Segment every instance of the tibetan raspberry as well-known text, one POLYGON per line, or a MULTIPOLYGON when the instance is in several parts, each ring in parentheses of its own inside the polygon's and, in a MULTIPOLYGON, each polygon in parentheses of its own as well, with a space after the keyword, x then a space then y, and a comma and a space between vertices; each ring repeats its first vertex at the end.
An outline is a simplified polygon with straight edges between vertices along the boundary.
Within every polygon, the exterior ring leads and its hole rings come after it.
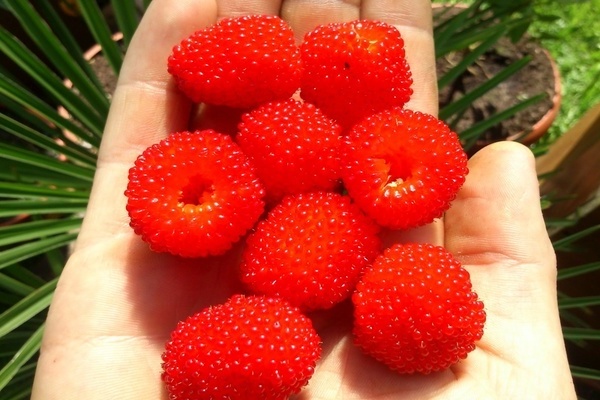
POLYGON ((377 234, 379 227, 362 213, 346 196, 328 192, 311 192, 286 197, 261 221, 247 238, 242 258, 241 273, 242 279, 252 291, 264 295, 281 297, 304 310, 327 309, 349 297, 363 271, 379 253, 381 244, 377 234))
POLYGON ((276 16, 268 15, 245 15, 247 16, 226 18, 213 25, 195 32, 174 48, 168 60, 168 72, 174 76, 178 88, 193 101, 239 108, 248 108, 256 106, 264 102, 289 98, 299 87, 301 68, 301 62, 299 50, 295 42, 294 34, 287 22, 276 16))
POLYGON ((380 225, 393 229, 408 229, 426 224, 441 216, 450 206, 465 179, 467 172, 467 157, 456 134, 443 122, 428 114, 395 108, 371 116, 355 126, 345 138, 342 147, 342 159, 345 164, 342 169, 343 183, 349 194, 365 213, 377 221, 380 225))
POLYGON ((198 257, 223 254, 257 222, 264 209, 264 188, 256 176, 253 166, 230 136, 210 130, 173 133, 161 142, 146 149, 138 158, 129 172, 129 182, 126 190, 127 202, 126 207, 130 217, 130 225, 155 252, 167 252, 184 257, 198 257))
POLYGON ((321 341, 308 318, 283 300, 258 296, 233 295, 226 303, 210 307, 179 323, 173 332, 163 354, 163 368, 162 379, 166 386, 171 400, 245 400, 250 399, 273 400, 283 400, 301 391, 313 374, 316 362, 321 355, 321 341))
POLYGON ((482 338, 486 316, 481 302, 472 288, 469 274, 452 255, 442 247, 425 244, 396 244, 382 253, 364 274, 352 298, 355 308, 354 334, 356 343, 363 351, 399 373, 428 373, 445 369, 463 359, 475 348, 475 342, 482 338))
POLYGON ((329 116, 337 121, 346 129, 367 116, 391 107, 402 106, 409 100, 412 93, 412 79, 409 67, 405 57, 404 42, 399 32, 394 26, 380 21, 355 20, 347 22, 322 25, 307 33, 300 46, 303 68, 301 87, 301 98, 318 106, 329 116))

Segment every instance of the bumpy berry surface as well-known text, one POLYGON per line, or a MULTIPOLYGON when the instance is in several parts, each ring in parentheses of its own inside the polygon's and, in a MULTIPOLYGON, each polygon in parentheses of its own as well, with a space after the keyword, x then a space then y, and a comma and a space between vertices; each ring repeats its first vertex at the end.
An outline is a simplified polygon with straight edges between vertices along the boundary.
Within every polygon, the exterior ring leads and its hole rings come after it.
POLYGON ((326 114, 335 119, 347 128, 372 113, 396 106, 402 106, 408 101, 412 93, 412 80, 410 70, 405 58, 404 42, 398 30, 391 25, 379 21, 356 20, 348 22, 334 23, 320 26, 306 34, 301 49, 303 72, 301 87, 301 97, 320 107, 326 114))
POLYGON ((326 309, 349 297, 363 271, 380 251, 380 241, 377 235, 379 227, 364 215, 347 197, 335 193, 313 192, 289 196, 270 211, 266 219, 260 222, 253 233, 247 238, 241 268, 242 279, 254 292, 283 298, 304 310, 326 309))
POLYGON ((176 46, 168 60, 168 71, 174 76, 178 86, 192 101, 243 108, 253 107, 263 102, 288 98, 298 89, 300 78, 300 57, 299 50, 295 43, 294 35, 289 25, 279 17, 267 15, 252 15, 223 19, 216 24, 196 32, 176 46))
POLYGON ((125 193, 128 199, 126 207, 130 217, 130 225, 155 252, 166 252, 185 257, 197 257, 222 254, 254 225, 264 210, 264 188, 258 179, 250 162, 230 136, 209 130, 190 132, 177 132, 145 150, 138 158, 129 172, 129 182, 125 193))
POLYGON ((365 213, 375 219, 380 225, 395 229, 406 229, 426 224, 441 216, 449 207, 456 194, 464 182, 467 171, 467 157, 456 134, 443 122, 428 114, 395 108, 378 113, 366 119, 352 129, 342 145, 342 159, 345 164, 342 170, 343 183, 349 194, 365 213))
POLYGON ((486 317, 482 303, 472 288, 469 274, 451 254, 441 247, 430 245, 412 244, 400 245, 396 244, 378 257, 362 278, 352 299, 355 306, 355 323, 354 328, 355 342, 362 350, 400 373, 428 373, 444 369, 467 357, 468 353, 475 349, 475 342, 481 338, 486 317))
POLYGON ((166 383, 170 400, 246 400, 250 399, 273 400, 283 400, 300 391, 313 374, 315 365, 321 353, 320 340, 309 319, 300 313, 298 309, 281 300, 259 296, 249 296, 235 295, 223 304, 208 308, 179 323, 173 332, 164 352, 162 380, 166 383))
POLYGON ((340 166, 339 149, 341 142, 341 128, 313 105, 290 99, 286 101, 268 103, 242 116, 242 120, 236 140, 245 153, 249 156, 256 168, 259 177, 265 186, 267 198, 273 201, 281 199, 284 195, 315 190, 333 190, 340 183, 340 166))

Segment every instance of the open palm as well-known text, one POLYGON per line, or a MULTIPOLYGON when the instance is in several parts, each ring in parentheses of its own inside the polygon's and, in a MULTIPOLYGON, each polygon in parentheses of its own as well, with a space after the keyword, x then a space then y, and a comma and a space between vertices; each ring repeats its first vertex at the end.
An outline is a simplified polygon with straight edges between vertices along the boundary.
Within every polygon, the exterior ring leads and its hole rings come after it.
MULTIPOLYGON (((433 114, 438 110, 429 1, 410 0, 243 0, 154 0, 129 48, 104 134, 90 205, 76 247, 62 276, 51 307, 35 381, 32 399, 167 399, 160 377, 160 357, 170 332, 178 321, 211 304, 221 303, 241 288, 233 273, 238 255, 235 249, 226 255, 205 260, 186 260, 163 254, 152 253, 128 225, 124 193, 129 168, 139 153, 171 132, 195 128, 206 122, 196 118, 196 109, 175 88, 166 71, 166 59, 173 45, 195 30, 213 23, 220 18, 251 13, 278 14, 290 22, 299 40, 306 31, 321 23, 362 18, 383 20, 397 26, 403 34, 414 80, 414 95, 408 107, 433 114)), ((541 217, 533 159, 528 150, 516 144, 500 144, 484 149, 470 161, 468 180, 444 220, 413 231, 388 235, 388 241, 421 241, 444 245, 460 259, 471 273, 473 284, 485 304, 488 317, 484 337, 467 359, 446 371, 425 376, 400 376, 363 354, 351 344, 351 308, 346 302, 328 311, 311 315, 323 340, 323 356, 308 387, 294 398, 298 400, 335 399, 575 399, 563 345, 556 305, 554 256, 541 217)))

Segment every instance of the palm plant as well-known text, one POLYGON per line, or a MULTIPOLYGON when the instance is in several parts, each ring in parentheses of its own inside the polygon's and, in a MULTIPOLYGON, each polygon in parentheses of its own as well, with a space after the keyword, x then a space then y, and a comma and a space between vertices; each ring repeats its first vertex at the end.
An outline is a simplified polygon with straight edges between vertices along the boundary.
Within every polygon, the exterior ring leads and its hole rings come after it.
MULTIPOLYGON (((95 169, 96 155, 110 104, 110 96, 87 61, 83 58, 80 46, 59 12, 46 1, 2 0, 0 6, 18 21, 33 45, 28 46, 5 28, 0 28, 0 52, 26 76, 22 79, 6 66, 0 66, 0 136, 0 217, 4 221, 0 226, 0 387, 5 399, 23 399, 29 396, 44 327, 45 315, 72 243, 76 239, 87 204, 95 169), (57 106, 62 106, 69 115, 58 113, 57 106), (72 88, 64 84, 65 78, 72 82, 72 88)), ((466 59, 439 79, 440 86, 447 85, 502 36, 516 37, 523 33, 531 20, 530 1, 520 1, 508 6, 503 2, 478 0, 470 7, 435 27, 436 54, 439 58, 451 51, 468 49, 466 59)), ((95 40, 101 45, 103 55, 117 76, 126 48, 149 1, 110 0, 118 30, 123 33, 122 46, 113 41, 110 28, 97 2, 80 0, 76 3, 82 17, 95 40)), ((523 60, 507 68, 484 85, 441 110, 441 116, 452 123, 469 104, 520 69, 528 60, 523 60)), ((460 133, 466 148, 485 130, 537 101, 537 97, 528 99, 460 133)), ((598 340, 600 331, 575 325, 565 329, 565 338, 576 340, 598 340)), ((590 298, 564 298, 561 305, 564 310, 600 304, 600 296, 590 298)), ((564 271, 560 277, 564 279, 600 269, 600 262, 564 271)), ((573 375, 600 379, 600 371, 573 367, 573 375)), ((558 249, 569 244, 578 236, 556 242, 558 249)))

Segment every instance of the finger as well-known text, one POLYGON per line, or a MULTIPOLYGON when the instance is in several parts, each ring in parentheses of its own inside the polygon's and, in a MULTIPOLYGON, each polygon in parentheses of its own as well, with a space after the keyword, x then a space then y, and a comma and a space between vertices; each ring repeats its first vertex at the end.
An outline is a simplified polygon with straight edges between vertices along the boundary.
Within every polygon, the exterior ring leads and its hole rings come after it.
POLYGON ((102 142, 94 185, 87 214, 77 244, 78 248, 95 242, 102 237, 110 237, 120 233, 130 231, 125 206, 126 199, 123 193, 127 183, 127 173, 136 158, 144 149, 165 137, 168 133, 187 129, 191 104, 176 88, 167 71, 167 60, 172 48, 191 32, 214 23, 217 13, 215 1, 171 0, 155 0, 151 4, 137 30, 127 52, 113 99, 102 142))
MULTIPOLYGON (((502 142, 484 148, 469 161, 470 173, 452 208, 447 213, 445 219, 445 242, 447 249, 458 257, 471 273, 474 286, 480 293, 490 314, 533 321, 540 317, 556 311, 556 270, 554 252, 546 231, 540 205, 539 189, 533 155, 525 146, 512 142, 502 142)), ((546 321, 557 322, 555 317, 546 321)))
POLYGON ((525 147, 515 142, 501 142, 484 148, 471 159, 469 167, 471 171, 453 206, 446 215, 445 223, 446 235, 445 243, 448 250, 455 254, 470 272, 474 288, 484 303, 488 318, 480 347, 500 359, 530 370, 545 368, 545 373, 560 379, 567 366, 558 314, 556 288, 556 269, 554 252, 546 231, 540 205, 539 189, 533 154, 525 147))
POLYGON ((236 17, 245 15, 264 14, 279 15, 281 4, 281 0, 217 0, 218 18, 219 19, 231 17, 236 17))
POLYGON ((318 0, 283 0, 281 8, 281 16, 290 23, 294 30, 297 42, 300 43, 305 34, 319 25, 336 22, 350 21, 360 18, 360 0, 332 0, 328 1, 318 0))
MULTIPOLYGON (((446 213, 446 245, 458 254, 466 263, 474 265, 486 265, 508 261, 521 264, 542 264, 553 252, 545 227, 540 205, 540 198, 534 158, 530 150, 519 144, 511 142, 501 142, 487 147, 475 155, 469 162, 470 173, 452 208, 446 213)), ((552 279, 554 273, 552 264, 543 271, 545 275, 552 279)))
POLYGON ((413 79, 413 93, 410 102, 405 106, 410 109, 425 112, 437 116, 438 108, 438 97, 432 22, 432 10, 430 1, 392 0, 363 0, 361 6, 361 18, 382 21, 394 25, 401 33, 405 43, 406 57, 410 67, 413 79))

